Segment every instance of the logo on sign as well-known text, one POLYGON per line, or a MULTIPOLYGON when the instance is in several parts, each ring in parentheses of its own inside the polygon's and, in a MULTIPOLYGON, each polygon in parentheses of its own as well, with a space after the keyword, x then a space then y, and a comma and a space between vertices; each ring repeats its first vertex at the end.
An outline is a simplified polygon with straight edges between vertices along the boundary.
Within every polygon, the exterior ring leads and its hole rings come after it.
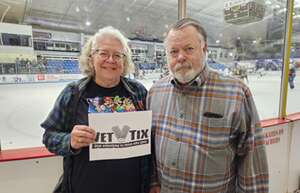
POLYGON ((125 125, 124 127, 123 125, 122 131, 119 126, 116 126, 112 127, 112 131, 113 131, 115 136, 119 142, 124 142, 129 132, 130 128, 129 126, 125 125))

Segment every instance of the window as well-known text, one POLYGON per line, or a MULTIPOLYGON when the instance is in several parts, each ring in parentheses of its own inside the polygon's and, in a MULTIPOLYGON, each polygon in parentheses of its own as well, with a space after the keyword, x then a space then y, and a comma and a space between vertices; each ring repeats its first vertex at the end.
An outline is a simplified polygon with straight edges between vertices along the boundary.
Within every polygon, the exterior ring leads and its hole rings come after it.
POLYGON ((30 36, 24 35, 10 34, 6 33, 2 33, 2 37, 3 45, 12 46, 17 46, 30 47, 31 45, 31 40, 30 36))
POLYGON ((187 5, 187 12, 188 16, 199 20, 207 31, 208 37, 208 42, 209 58, 213 60, 215 66, 222 66, 217 64, 226 65, 233 75, 237 77, 239 76, 234 74, 236 65, 247 68, 249 82, 244 80, 250 89, 254 97, 257 108, 261 119, 273 118, 278 116, 280 90, 282 58, 282 54, 284 39, 285 17, 284 7, 286 4, 286 0, 280 2, 281 8, 274 10, 272 4, 268 5, 261 1, 252 0, 242 1, 228 0, 224 1, 218 0, 213 4, 202 4, 206 7, 200 6, 197 8, 191 5, 201 5, 197 0, 191 0, 187 5), (213 50, 216 44, 216 40, 219 40, 219 51, 213 50), (194 11, 201 8, 201 12, 194 11), (231 56, 229 55, 227 50, 230 50, 231 56))

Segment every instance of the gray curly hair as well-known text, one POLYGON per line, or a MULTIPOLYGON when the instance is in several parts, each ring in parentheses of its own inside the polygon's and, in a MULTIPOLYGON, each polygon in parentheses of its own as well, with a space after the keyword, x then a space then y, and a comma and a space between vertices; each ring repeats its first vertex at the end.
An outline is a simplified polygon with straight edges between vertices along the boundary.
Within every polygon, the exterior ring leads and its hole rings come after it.
POLYGON ((96 45, 97 40, 105 35, 113 36, 119 40, 123 47, 125 56, 123 60, 124 60, 124 70, 121 76, 125 76, 133 72, 134 72, 134 64, 132 60, 132 55, 131 50, 128 44, 129 40, 117 29, 111 26, 107 26, 107 27, 102 28, 89 39, 85 45, 82 51, 79 59, 80 63, 80 69, 83 74, 92 77, 96 76, 95 75, 95 71, 93 65, 90 65, 91 60, 90 59, 92 52, 96 45))

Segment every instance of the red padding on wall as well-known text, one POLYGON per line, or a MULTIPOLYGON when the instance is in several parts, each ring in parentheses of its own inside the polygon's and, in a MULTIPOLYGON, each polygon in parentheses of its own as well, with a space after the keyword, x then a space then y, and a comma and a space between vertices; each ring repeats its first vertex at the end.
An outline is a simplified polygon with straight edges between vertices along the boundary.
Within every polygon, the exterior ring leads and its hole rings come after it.
MULTIPOLYGON (((31 148, 24 148, 8 150, 4 150, 0 151, 0 162, 29 159, 40 158, 50 157, 55 155, 51 153, 44 147, 35 147, 31 148)), ((294 121, 300 120, 300 113, 294 113, 296 114, 291 114, 284 119, 279 119, 277 118, 265 120, 261 121, 261 124, 263 128, 264 128, 276 125, 284 124, 289 122, 294 121)))
POLYGON ((4 150, 0 151, 0 162, 11 161, 17 160, 32 159, 37 158, 41 158, 53 156, 55 155, 51 153, 44 147, 34 147, 32 148, 22 148, 18 149, 4 150))

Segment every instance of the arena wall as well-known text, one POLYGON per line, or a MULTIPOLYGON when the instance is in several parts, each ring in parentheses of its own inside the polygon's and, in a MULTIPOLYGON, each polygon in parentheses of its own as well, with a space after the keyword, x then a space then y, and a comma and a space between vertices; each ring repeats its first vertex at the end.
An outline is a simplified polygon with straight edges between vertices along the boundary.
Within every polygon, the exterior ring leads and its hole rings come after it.
POLYGON ((25 75, 27 74, 22 75, 18 74, 14 74, 10 75, 0 75, 0 84, 6 84, 25 83, 33 83, 52 82, 57 82, 66 81, 77 80, 84 76, 80 74, 31 74, 25 75))
MULTIPOLYGON (((21 192, 42 193, 50 193, 62 172, 62 158, 49 153, 44 147, 36 147, 32 148, 9 150, 2 150, 0 153, 0 182, 1 192, 6 193, 17 193, 21 192)), ((270 193, 295 193, 300 187, 299 181, 300 173, 300 156, 299 152, 300 142, 297 138, 300 134, 300 112, 287 117, 285 120, 273 119, 262 121, 268 158, 270 178, 270 193)))

